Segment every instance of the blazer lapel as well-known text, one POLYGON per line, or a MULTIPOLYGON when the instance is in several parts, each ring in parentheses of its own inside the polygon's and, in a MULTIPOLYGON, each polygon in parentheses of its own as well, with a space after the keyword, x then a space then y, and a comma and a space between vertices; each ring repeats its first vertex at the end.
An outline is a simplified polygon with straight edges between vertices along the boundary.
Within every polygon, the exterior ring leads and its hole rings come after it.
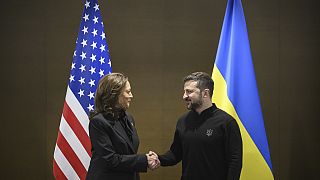
POLYGON ((136 150, 135 150, 131 141, 128 137, 120 122, 118 120, 115 124, 115 131, 121 138, 125 140, 125 141, 128 145, 134 154, 135 152, 136 154, 136 150))

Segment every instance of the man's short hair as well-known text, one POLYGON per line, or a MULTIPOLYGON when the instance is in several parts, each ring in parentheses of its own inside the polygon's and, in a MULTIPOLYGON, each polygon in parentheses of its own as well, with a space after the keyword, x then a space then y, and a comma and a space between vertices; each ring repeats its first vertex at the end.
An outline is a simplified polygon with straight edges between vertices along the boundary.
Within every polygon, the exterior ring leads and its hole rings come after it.
POLYGON ((209 89, 210 96, 211 98, 213 94, 214 84, 214 83, 212 79, 207 73, 203 72, 195 72, 185 77, 184 78, 183 80, 184 84, 189 81, 193 81, 197 82, 197 88, 199 88, 202 92, 205 89, 209 89))

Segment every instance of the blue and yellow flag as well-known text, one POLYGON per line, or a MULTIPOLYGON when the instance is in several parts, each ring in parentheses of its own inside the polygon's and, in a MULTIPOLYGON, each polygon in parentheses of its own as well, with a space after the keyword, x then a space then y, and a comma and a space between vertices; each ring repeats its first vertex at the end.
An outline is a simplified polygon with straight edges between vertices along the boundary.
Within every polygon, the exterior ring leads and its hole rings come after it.
POLYGON ((272 172, 272 166, 269 151, 260 104, 251 54, 245 19, 241 2, 241 0, 228 0, 225 16, 218 47, 215 63, 212 74, 212 78, 215 84, 212 101, 219 107, 234 117, 238 122, 242 136, 243 142, 243 166, 241 176, 241 180, 267 180, 274 179, 272 172))

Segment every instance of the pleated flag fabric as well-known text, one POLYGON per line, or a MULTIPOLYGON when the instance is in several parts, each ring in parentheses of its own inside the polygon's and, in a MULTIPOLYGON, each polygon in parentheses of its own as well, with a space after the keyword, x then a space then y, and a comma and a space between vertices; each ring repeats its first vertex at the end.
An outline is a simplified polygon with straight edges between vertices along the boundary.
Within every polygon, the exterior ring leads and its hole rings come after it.
POLYGON ((243 141, 243 166, 241 176, 241 180, 267 180, 274 179, 272 172, 272 165, 264 124, 256 82, 249 41, 244 14, 241 2, 241 0, 228 0, 227 6, 215 61, 212 76, 215 84, 212 101, 219 107, 234 117, 237 121, 239 125, 243 141))
POLYGON ((85 0, 84 9, 81 19, 80 28, 76 44, 76 49, 73 54, 73 59, 62 115, 59 128, 57 140, 54 152, 53 168, 53 172, 56 179, 85 179, 91 158, 91 145, 88 128, 89 124, 88 113, 94 109, 94 98, 98 82, 104 75, 111 73, 111 64, 103 26, 102 18, 97 0, 85 0))

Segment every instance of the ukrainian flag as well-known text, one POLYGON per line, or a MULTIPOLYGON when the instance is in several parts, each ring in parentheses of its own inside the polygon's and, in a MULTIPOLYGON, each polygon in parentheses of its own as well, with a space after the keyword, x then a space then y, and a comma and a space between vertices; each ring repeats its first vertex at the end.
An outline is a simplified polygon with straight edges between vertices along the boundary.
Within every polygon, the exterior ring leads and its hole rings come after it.
POLYGON ((251 54, 245 19, 241 2, 241 0, 228 0, 226 11, 215 62, 212 74, 212 78, 215 84, 212 101, 219 107, 234 117, 238 122, 242 136, 243 142, 243 166, 241 176, 241 180, 267 180, 274 179, 272 172, 272 166, 269 151, 260 104, 251 54))

